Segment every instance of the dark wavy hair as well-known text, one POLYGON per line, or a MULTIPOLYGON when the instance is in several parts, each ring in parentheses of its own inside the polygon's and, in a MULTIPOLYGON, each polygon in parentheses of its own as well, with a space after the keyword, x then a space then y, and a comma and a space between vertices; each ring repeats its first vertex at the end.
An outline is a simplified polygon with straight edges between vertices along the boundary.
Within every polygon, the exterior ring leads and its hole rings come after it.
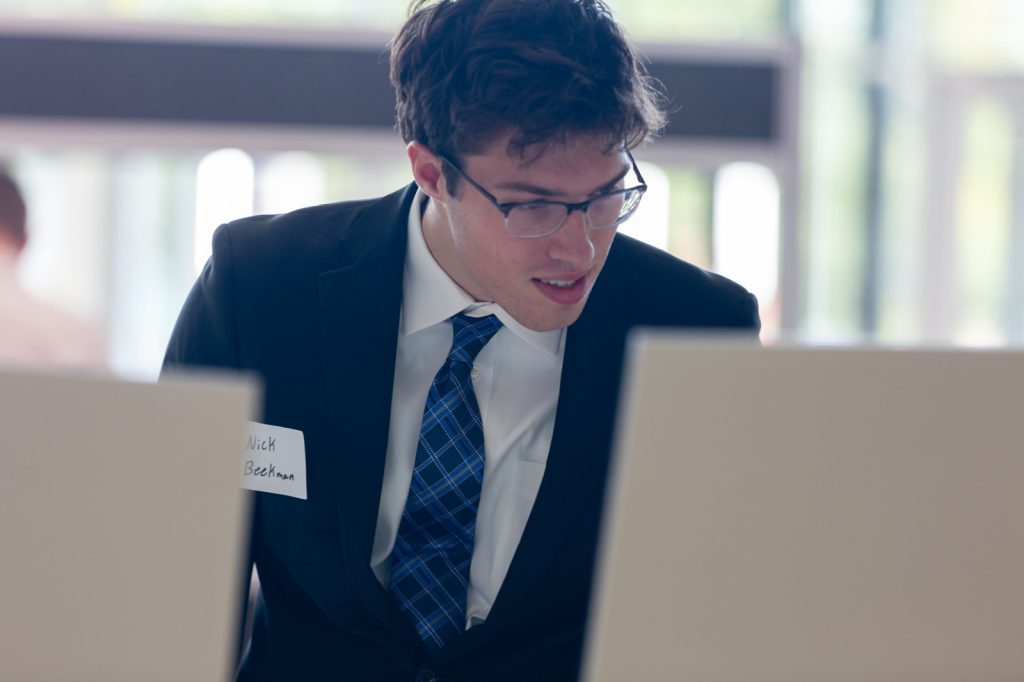
POLYGON ((0 234, 5 234, 16 243, 23 241, 26 236, 26 206, 23 198, 12 177, 0 165, 0 234))
POLYGON ((662 94, 602 0, 418 0, 410 7, 410 16, 392 42, 390 52, 391 81, 396 90, 398 127, 405 142, 418 141, 437 152, 456 158, 479 152, 504 134, 510 134, 508 153, 538 157, 549 145, 579 134, 595 135, 605 143, 607 152, 623 145, 630 149, 661 130, 665 122, 662 94))

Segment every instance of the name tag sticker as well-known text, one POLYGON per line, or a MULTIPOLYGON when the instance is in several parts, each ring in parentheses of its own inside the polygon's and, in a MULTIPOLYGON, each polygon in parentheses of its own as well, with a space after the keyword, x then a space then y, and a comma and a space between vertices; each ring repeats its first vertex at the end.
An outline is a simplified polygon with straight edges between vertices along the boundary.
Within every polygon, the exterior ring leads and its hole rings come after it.
POLYGON ((305 448, 303 432, 297 430, 253 422, 249 422, 248 437, 243 455, 242 476, 242 487, 249 490, 284 495, 301 499, 307 499, 305 448))

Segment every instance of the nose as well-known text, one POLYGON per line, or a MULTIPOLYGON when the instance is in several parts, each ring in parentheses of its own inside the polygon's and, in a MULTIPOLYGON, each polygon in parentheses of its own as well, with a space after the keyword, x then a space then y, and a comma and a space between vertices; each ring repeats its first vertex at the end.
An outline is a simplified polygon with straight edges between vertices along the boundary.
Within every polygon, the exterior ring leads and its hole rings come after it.
POLYGON ((568 215, 565 222, 550 238, 549 249, 549 257, 567 264, 568 269, 579 270, 588 268, 593 262, 595 251, 584 211, 576 210, 568 215))

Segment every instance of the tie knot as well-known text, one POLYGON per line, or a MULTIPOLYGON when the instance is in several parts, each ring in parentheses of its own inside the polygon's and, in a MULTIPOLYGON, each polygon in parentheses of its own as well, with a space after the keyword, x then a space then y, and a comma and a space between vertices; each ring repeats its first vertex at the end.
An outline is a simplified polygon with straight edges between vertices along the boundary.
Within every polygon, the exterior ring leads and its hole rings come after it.
POLYGON ((503 324, 493 314, 477 318, 469 317, 462 312, 450 318, 453 328, 453 342, 450 357, 452 362, 463 362, 471 365, 480 351, 497 332, 503 324))

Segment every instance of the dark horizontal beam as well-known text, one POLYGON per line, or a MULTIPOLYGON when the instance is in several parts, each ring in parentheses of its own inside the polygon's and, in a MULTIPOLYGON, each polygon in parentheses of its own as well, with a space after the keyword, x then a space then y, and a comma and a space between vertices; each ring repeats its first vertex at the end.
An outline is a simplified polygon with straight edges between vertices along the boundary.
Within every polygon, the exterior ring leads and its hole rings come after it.
POLYGON ((649 64, 649 72, 662 83, 669 98, 670 119, 664 136, 672 138, 714 138, 720 140, 769 143, 778 143, 780 134, 779 116, 782 81, 779 64, 766 62, 752 63, 657 60, 649 64))
MULTIPOLYGON (((350 126, 392 128, 394 119, 394 97, 388 81, 384 48, 300 46, 129 40, 30 35, 0 35, 0 116, 45 119, 82 119, 90 121, 126 121, 225 123, 328 127, 350 126)), ((666 137, 776 143, 781 81, 778 64, 767 62, 710 61, 659 58, 650 63, 650 72, 664 84, 673 107, 666 137)))

